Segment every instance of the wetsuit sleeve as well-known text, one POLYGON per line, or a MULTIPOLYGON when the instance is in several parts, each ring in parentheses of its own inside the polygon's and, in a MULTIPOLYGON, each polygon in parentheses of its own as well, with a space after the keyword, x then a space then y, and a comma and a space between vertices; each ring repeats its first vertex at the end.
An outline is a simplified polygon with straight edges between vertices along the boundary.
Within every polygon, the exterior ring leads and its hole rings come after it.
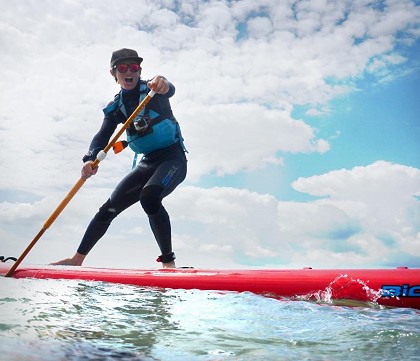
POLYGON ((83 158, 83 162, 92 161, 96 159, 98 153, 105 148, 109 141, 116 128, 118 123, 113 115, 110 114, 105 116, 101 127, 97 133, 93 138, 89 147, 89 151, 87 153, 83 158))
POLYGON ((172 117, 173 115, 169 99, 171 97, 175 94, 175 87, 172 83, 168 81, 169 85, 169 89, 167 93, 163 94, 157 94, 153 97, 148 105, 149 109, 150 109, 156 112, 161 115, 169 117, 172 117))
POLYGON ((167 93, 163 95, 169 98, 173 96, 175 93, 175 87, 172 83, 168 81, 169 85, 169 89, 167 93))

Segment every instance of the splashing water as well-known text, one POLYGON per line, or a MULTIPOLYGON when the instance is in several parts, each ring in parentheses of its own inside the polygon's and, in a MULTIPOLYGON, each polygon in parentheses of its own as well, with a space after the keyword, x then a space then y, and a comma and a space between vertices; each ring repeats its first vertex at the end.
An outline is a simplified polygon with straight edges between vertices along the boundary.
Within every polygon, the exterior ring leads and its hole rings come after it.
POLYGON ((377 300, 382 296, 382 290, 371 289, 368 285, 368 283, 362 280, 349 277, 346 273, 335 278, 325 289, 308 294, 294 297, 293 299, 311 301, 315 301, 319 303, 334 304, 345 304, 351 306, 366 306, 380 308, 385 308, 377 304, 377 300), (364 301, 357 301, 353 299, 357 298, 364 301))

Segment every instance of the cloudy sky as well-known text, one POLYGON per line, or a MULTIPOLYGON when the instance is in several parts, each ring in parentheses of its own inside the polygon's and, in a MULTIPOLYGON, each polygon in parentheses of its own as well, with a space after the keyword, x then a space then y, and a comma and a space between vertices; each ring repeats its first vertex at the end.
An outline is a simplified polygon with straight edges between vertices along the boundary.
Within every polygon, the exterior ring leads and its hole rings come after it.
MULTIPOLYGON (((188 179, 164 202, 172 218, 174 249, 178 265, 211 268, 285 268, 394 267, 403 265, 420 268, 420 71, 420 8, 414 0, 369 1, 365 0, 247 0, 241 1, 149 0, 26 0, 16 1, 0 0, 1 93, 0 102, 0 255, 19 257, 80 176, 81 160, 102 121, 102 109, 119 90, 108 71, 112 51, 123 47, 136 48, 143 58, 143 79, 164 74, 177 88, 171 101, 174 113, 182 127, 189 158, 188 179)), ((28 263, 49 263, 73 255, 91 218, 130 167, 133 155, 129 149, 117 155, 110 153, 96 176, 88 180, 24 260, 28 263)), ((122 214, 86 259, 85 266, 157 268, 155 258, 160 254, 139 204, 122 214)))

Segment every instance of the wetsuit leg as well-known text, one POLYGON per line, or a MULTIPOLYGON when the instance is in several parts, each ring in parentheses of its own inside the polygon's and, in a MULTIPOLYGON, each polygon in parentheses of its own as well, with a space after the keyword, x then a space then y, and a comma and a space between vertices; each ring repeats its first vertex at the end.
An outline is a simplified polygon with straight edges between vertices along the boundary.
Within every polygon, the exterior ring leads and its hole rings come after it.
POLYGON ((140 194, 140 201, 142 206, 149 218, 149 222, 153 233, 160 249, 162 256, 160 257, 165 263, 171 261, 174 257, 172 252, 171 225, 169 216, 162 204, 162 199, 171 193, 186 177, 186 163, 178 160, 170 160, 164 162, 158 166, 156 170, 143 189, 140 194))
POLYGON ((91 221, 85 232, 85 233, 79 246, 77 252, 84 255, 87 255, 100 238, 105 234, 110 225, 112 221, 117 215, 116 209, 113 207, 110 199, 108 199, 100 208, 99 210, 91 221))
POLYGON ((111 195, 111 196, 100 208, 91 221, 85 232, 77 252, 86 256, 100 238, 105 234, 111 223, 118 215, 133 204, 138 202, 140 198, 140 194, 143 187, 153 173, 153 169, 151 169, 141 164, 128 174, 117 186, 111 195))

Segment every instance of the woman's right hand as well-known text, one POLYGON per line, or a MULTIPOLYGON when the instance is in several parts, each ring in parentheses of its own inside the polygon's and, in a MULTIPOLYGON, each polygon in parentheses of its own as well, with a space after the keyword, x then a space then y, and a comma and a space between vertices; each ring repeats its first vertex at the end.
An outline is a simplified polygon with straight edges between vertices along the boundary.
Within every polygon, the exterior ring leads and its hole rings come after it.
POLYGON ((81 175, 82 179, 86 180, 91 177, 91 176, 96 174, 98 170, 98 166, 93 167, 93 161, 87 161, 83 166, 81 171, 81 175))

